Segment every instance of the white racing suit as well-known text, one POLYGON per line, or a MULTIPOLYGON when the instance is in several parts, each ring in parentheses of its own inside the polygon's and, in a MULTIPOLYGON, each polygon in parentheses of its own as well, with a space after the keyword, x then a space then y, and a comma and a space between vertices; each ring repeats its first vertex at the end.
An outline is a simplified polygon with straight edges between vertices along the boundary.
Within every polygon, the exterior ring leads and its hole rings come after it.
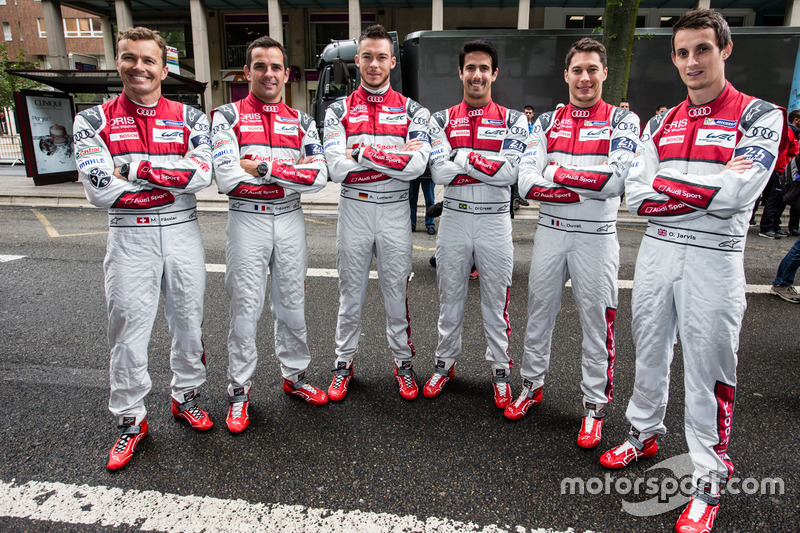
POLYGON ((204 250, 197 218, 195 193, 209 185, 211 180, 211 152, 208 120, 201 111, 162 97, 154 108, 139 106, 122 95, 106 103, 81 112, 75 119, 74 130, 76 161, 88 200, 95 206, 109 208, 109 233, 104 263, 106 296, 109 318, 108 335, 111 348, 109 409, 121 426, 123 417, 135 417, 137 426, 146 415, 144 399, 152 387, 148 371, 148 346, 161 291, 165 299, 165 314, 172 341, 170 364, 173 374, 171 385, 172 397, 182 404, 206 381, 205 357, 201 331, 205 282, 204 250), (131 165, 127 181, 113 177, 114 169, 125 163, 131 165))
POLYGON ((311 358, 308 346, 304 307, 307 254, 305 223, 299 193, 320 191, 327 183, 327 168, 314 121, 306 114, 288 107, 284 103, 264 104, 251 93, 245 99, 216 108, 212 114, 212 135, 215 176, 219 191, 229 196, 225 287, 230 300, 230 326, 228 340, 228 368, 229 392, 242 387, 249 392, 257 361, 256 332, 264 304, 268 274, 270 282, 270 307, 274 320, 275 353, 281 367, 282 376, 294 383, 302 378, 311 358), (269 162, 269 170, 264 177, 253 177, 240 166, 240 158, 269 162), (303 165, 296 164, 306 155, 313 158, 303 165))
POLYGON ((388 87, 380 94, 369 92, 360 87, 346 99, 333 104, 327 109, 323 141, 331 179, 342 184, 338 215, 337 240, 337 263, 340 298, 336 334, 336 364, 343 362, 350 366, 356 353, 361 332, 361 314, 367 287, 370 263, 374 254, 386 310, 386 333, 390 349, 398 365, 414 356, 414 348, 410 338, 410 322, 407 298, 407 285, 411 270, 412 244, 408 203, 409 183, 424 172, 431 152, 427 129, 429 113, 423 106, 388 87), (421 150, 404 152, 399 150, 411 139, 424 142, 421 150), (345 150, 361 147, 357 162, 346 157, 345 150))
POLYGON ((667 432, 663 422, 667 405, 670 369, 676 336, 679 331, 683 349, 685 392, 685 434, 694 466, 694 484, 711 483, 714 495, 734 469, 728 454, 735 395, 738 337, 746 305, 743 254, 751 209, 775 166, 786 121, 780 108, 740 93, 729 84, 715 100, 698 107, 688 101, 650 120, 641 138, 643 152, 637 154, 626 182, 627 206, 632 213, 648 218, 648 226, 637 258, 632 299, 632 329, 636 350, 635 388, 626 413, 634 431, 641 432, 640 439, 667 432), (752 167, 742 173, 723 169, 727 163, 740 154, 753 162, 752 167))
POLYGON ((528 131, 524 115, 491 102, 482 108, 471 108, 463 101, 458 105, 435 113, 431 119, 430 129, 432 149, 431 166, 433 182, 444 185, 444 208, 437 238, 436 259, 440 308, 436 357, 448 370, 462 353, 461 334, 470 273, 474 263, 480 275, 481 308, 487 347, 484 358, 491 364, 493 376, 509 376, 512 361, 508 353, 511 329, 508 312, 513 266, 513 248, 510 210, 510 187, 517 179, 519 161, 525 149, 528 131))
POLYGON ((634 114, 601 101, 589 108, 578 108, 571 104, 540 116, 534 126, 527 151, 520 164, 519 187, 521 196, 542 203, 532 255, 529 279, 528 319, 521 372, 521 376, 535 389, 543 385, 550 363, 552 335, 566 281, 571 278, 573 295, 583 332, 582 353, 582 388, 584 405, 593 404, 600 410, 613 396, 613 381, 615 350, 614 328, 618 299, 619 246, 616 231, 617 214, 628 170, 638 146, 639 118, 634 114))

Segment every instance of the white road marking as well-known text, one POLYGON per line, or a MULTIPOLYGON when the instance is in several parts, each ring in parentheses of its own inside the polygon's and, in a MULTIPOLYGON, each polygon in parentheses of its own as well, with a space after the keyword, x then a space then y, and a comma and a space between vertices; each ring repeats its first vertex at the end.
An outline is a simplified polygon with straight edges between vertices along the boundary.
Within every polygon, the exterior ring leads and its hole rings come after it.
POLYGON ((0 255, 0 263, 3 262, 8 262, 25 258, 27 256, 15 255, 0 255))
POLYGON ((9 482, 0 481, 0 516, 61 523, 99 525, 105 527, 132 527, 145 531, 198 533, 204 531, 258 532, 297 531, 313 533, 418 531, 442 533, 471 532, 501 533, 574 533, 572 527, 562 532, 544 528, 530 529, 520 526, 508 529, 494 525, 485 526, 435 517, 422 520, 412 515, 322 509, 295 505, 252 503, 242 500, 228 500, 211 497, 185 496, 154 491, 124 490, 120 488, 34 481, 18 484, 13 480, 9 482))

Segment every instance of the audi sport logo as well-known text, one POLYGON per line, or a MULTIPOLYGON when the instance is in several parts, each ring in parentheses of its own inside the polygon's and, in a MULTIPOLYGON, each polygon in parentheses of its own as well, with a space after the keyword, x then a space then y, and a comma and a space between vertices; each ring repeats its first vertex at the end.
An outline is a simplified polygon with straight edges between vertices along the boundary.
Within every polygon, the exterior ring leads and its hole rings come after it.
POLYGON ((151 109, 137 108, 136 113, 141 116, 150 117, 152 117, 156 116, 156 111, 155 109, 151 109))
POLYGON ((688 108, 688 114, 690 118, 696 118, 705 116, 710 114, 711 110, 710 106, 702 106, 704 107, 688 108))
POLYGON ((375 103, 381 103, 383 100, 383 96, 377 95, 368 95, 367 98, 366 98, 368 102, 375 103))
POLYGON ((768 128, 760 127, 753 127, 748 130, 745 136, 748 137, 759 137, 771 141, 778 141, 780 138, 780 134, 774 130, 768 128))
POLYGON ((262 105, 262 110, 266 113, 277 113, 278 111, 278 106, 274 105, 264 105, 263 107, 262 105))
POLYGON ((590 113, 589 110, 581 110, 575 109, 573 110, 572 111, 572 117, 575 118, 585 118, 589 117, 590 113))
POLYGON ((474 117, 483 115, 483 109, 473 109, 475 110, 471 110, 467 113, 469 117, 474 117))

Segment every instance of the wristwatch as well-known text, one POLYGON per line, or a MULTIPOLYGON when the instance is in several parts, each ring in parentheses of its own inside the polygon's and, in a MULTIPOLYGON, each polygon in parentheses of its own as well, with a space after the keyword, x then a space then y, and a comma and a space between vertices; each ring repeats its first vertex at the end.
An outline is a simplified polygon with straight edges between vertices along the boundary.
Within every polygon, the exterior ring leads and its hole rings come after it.
POLYGON ((129 163, 123 163, 119 168, 119 174, 126 179, 128 179, 130 170, 130 166, 129 163))
POLYGON ((269 170, 269 166, 268 162, 264 161, 263 161, 259 163, 257 167, 257 171, 260 177, 264 177, 268 174, 269 170))
POLYGON ((356 161, 358 161, 358 157, 360 153, 360 147, 361 146, 357 147, 351 151, 351 157, 356 161))

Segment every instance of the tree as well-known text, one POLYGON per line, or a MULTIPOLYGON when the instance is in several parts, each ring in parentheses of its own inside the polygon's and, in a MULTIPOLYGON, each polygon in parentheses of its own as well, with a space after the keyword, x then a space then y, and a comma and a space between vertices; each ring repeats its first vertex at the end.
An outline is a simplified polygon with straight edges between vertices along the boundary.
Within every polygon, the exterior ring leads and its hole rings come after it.
POLYGON ((29 68, 37 65, 25 62, 25 51, 21 48, 15 60, 10 60, 8 50, 8 44, 5 42, 0 42, 0 107, 11 107, 15 106, 13 93, 23 90, 39 90, 47 88, 36 82, 7 73, 6 71, 25 68, 29 68))
POLYGON ((628 82, 638 8, 641 0, 607 0, 603 17, 603 44, 607 49, 609 72, 608 77, 603 86, 603 96, 605 101, 615 105, 627 96, 628 82))

